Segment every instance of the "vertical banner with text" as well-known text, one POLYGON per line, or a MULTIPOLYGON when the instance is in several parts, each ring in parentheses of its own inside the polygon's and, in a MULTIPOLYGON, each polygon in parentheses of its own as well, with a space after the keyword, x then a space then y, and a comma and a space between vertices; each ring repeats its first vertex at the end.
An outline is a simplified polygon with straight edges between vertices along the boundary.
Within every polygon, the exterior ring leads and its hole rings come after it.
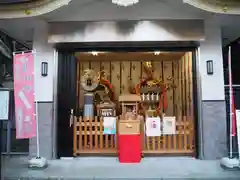
POLYGON ((19 139, 31 138, 36 136, 36 121, 35 117, 34 94, 34 56, 33 52, 28 52, 26 53, 15 54, 14 57, 14 89, 15 109, 16 131, 16 138, 19 139))

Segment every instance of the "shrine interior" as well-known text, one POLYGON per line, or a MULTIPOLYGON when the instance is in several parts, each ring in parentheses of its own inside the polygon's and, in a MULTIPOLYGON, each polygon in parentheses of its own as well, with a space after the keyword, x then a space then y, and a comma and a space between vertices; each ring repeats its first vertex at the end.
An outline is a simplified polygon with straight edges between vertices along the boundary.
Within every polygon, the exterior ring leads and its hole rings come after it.
MULTIPOLYGON (((165 101, 162 107, 166 116, 176 117, 176 134, 160 136, 161 137, 147 137, 143 143, 143 150, 146 155, 187 155, 192 156, 196 154, 195 127, 196 124, 194 112, 193 81, 193 56, 192 52, 153 51, 149 52, 78 52, 73 55, 63 55, 59 58, 58 77, 58 150, 58 157, 68 157, 85 155, 90 156, 95 155, 100 156, 111 155, 115 155, 117 146, 115 135, 104 135, 101 122, 98 117, 94 118, 89 121, 84 121, 84 107, 86 99, 84 96, 85 91, 82 84, 84 74, 88 73, 88 76, 95 76, 109 83, 108 89, 99 87, 101 88, 95 91, 101 92, 98 96, 94 96, 95 108, 99 107, 99 103, 105 99, 105 98, 113 102, 116 109, 116 117, 120 116, 121 112, 120 104, 118 100, 120 95, 137 94, 136 88, 142 80, 148 78, 150 72, 153 79, 163 84, 165 88, 165 101), (101 95, 102 91, 106 91, 105 95, 101 95)), ((93 115, 97 116, 99 115, 96 111, 93 115)), ((92 83, 98 79, 94 79, 92 83)), ((145 99, 149 98, 146 95, 145 99)))

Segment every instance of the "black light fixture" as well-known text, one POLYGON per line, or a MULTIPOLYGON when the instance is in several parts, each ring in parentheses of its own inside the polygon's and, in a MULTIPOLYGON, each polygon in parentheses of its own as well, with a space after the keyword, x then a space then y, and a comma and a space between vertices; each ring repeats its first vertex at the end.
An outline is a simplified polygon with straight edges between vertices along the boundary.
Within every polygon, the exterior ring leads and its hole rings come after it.
POLYGON ((42 62, 41 67, 41 74, 44 78, 45 77, 48 75, 48 63, 46 62, 42 62))
POLYGON ((213 70, 213 60, 207 60, 206 62, 207 74, 209 75, 213 75, 214 71, 213 70))

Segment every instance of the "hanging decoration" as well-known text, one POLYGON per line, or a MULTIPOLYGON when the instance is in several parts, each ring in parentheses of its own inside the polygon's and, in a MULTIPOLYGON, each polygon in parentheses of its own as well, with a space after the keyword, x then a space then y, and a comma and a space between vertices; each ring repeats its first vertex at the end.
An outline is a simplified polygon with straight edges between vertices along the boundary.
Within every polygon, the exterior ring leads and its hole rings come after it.
POLYGON ((98 115, 100 115, 104 117, 115 117, 116 115, 116 100, 113 88, 111 83, 106 79, 106 75, 105 71, 100 71, 98 74, 98 78, 99 84, 95 91, 94 100, 97 107, 98 115))
POLYGON ((102 71, 98 72, 98 76, 92 69, 87 69, 83 71, 85 72, 81 78, 81 84, 84 90, 85 90, 84 97, 84 116, 91 117, 93 117, 94 113, 94 107, 96 106, 97 110, 97 114, 102 116, 105 117, 114 117, 116 116, 116 112, 115 103, 116 100, 112 85, 111 84, 105 77, 106 75, 105 71, 102 71))
MULTIPOLYGON (((101 86, 103 86, 105 91, 103 92, 106 92, 107 96, 104 97, 109 98, 108 102, 109 101, 115 102, 116 100, 112 84, 106 79, 106 72, 102 70, 102 72, 101 70, 98 74, 98 79, 100 87, 101 86)), ((103 101, 104 101, 104 99, 100 99, 103 101)))
POLYGON ((136 93, 137 94, 141 95, 142 101, 142 108, 146 115, 151 117, 155 117, 159 115, 160 115, 160 117, 166 112, 167 106, 167 97, 166 93, 167 89, 165 84, 162 82, 158 80, 153 77, 153 69, 151 62, 146 62, 144 63, 143 64, 143 68, 145 76, 141 81, 136 87, 135 89, 136 93))
POLYGON ((94 94, 93 92, 97 87, 99 83, 96 73, 92 70, 91 69, 87 69, 83 71, 85 72, 81 78, 81 84, 84 90, 85 90, 84 95, 84 116, 87 117, 91 118, 94 117, 94 108, 93 101, 94 94))
POLYGON ((81 84, 84 90, 88 92, 94 91, 97 87, 99 83, 96 73, 92 70, 91 69, 87 69, 85 70, 84 71, 83 76, 81 78, 81 84))
POLYGON ((133 5, 139 2, 139 0, 112 0, 113 5, 114 4, 117 4, 119 6, 124 6, 125 7, 133 5))

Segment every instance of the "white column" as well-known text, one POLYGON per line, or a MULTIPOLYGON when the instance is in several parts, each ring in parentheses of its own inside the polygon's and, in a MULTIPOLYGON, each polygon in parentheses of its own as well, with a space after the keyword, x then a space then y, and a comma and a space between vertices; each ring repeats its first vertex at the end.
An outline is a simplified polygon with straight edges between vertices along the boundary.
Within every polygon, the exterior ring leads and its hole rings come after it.
POLYGON ((224 88, 224 78, 223 65, 222 46, 221 29, 219 25, 213 20, 215 19, 205 20, 205 41, 200 42, 200 69, 202 89, 202 100, 223 100, 225 99, 224 88), (206 62, 208 60, 213 60, 213 67, 214 71, 213 75, 207 75, 206 62))
POLYGON ((49 44, 47 40, 48 40, 48 25, 47 23, 43 21, 39 21, 38 23, 37 21, 34 30, 33 45, 33 49, 37 50, 36 51, 35 64, 35 80, 36 100, 40 102, 49 102, 53 101, 53 69, 54 71, 53 64, 53 49, 52 44, 49 44), (44 77, 41 76, 41 63, 43 62, 48 62, 48 76, 44 77))
MULTIPOLYGON (((36 95, 34 100, 38 102, 38 116, 37 121, 38 119, 39 135, 39 150, 40 156, 49 159, 53 159, 53 138, 52 134, 53 126, 53 121, 52 117, 53 111, 52 112, 53 105, 52 100, 53 102, 53 73, 54 69, 53 64, 53 54, 54 52, 51 44, 48 44, 47 40, 48 32, 48 24, 43 21, 37 21, 34 28, 33 47, 36 51, 35 64, 35 91, 36 95), (44 77, 41 76, 41 62, 48 62, 48 76, 44 77)), ((36 156, 37 148, 37 143, 36 138, 31 138, 29 146, 29 152, 30 156, 36 156)))

